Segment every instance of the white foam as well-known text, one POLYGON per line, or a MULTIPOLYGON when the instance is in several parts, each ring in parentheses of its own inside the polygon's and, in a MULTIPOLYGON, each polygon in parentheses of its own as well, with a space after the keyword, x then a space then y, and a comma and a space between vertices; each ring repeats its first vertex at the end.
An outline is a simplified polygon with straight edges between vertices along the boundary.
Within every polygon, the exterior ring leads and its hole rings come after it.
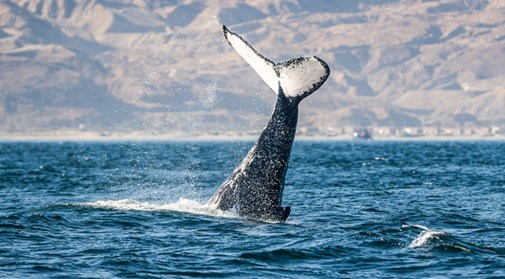
POLYGON ((416 248, 421 247, 427 244, 430 239, 434 238, 438 238, 438 236, 443 235, 443 233, 434 231, 422 231, 418 237, 412 241, 412 242, 409 246, 409 248, 416 248))
POLYGON ((431 230, 426 227, 418 224, 406 224, 401 226, 403 227, 401 228, 410 228, 412 227, 420 229, 425 231, 429 231, 431 230))
POLYGON ((168 211, 181 212, 202 215, 231 218, 238 218, 238 216, 232 212, 228 212, 211 208, 206 204, 198 202, 198 201, 181 198, 176 203, 162 204, 158 204, 154 203, 137 201, 129 199, 100 201, 90 202, 79 204, 82 206, 104 209, 130 211, 168 211))
POLYGON ((414 239, 408 247, 411 248, 417 248, 425 246, 431 239, 437 239, 444 234, 443 232, 433 231, 424 226, 416 224, 410 224, 406 225, 403 225, 402 228, 408 228, 412 227, 417 228, 422 230, 420 234, 414 239))

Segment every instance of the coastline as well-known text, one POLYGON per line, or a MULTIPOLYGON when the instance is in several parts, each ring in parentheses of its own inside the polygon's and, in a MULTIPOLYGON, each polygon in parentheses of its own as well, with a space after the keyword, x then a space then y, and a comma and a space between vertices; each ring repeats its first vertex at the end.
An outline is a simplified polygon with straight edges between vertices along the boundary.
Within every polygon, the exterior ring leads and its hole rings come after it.
MULTIPOLYGON (((137 132, 116 132, 112 133, 94 132, 70 131, 55 131, 51 132, 15 133, 0 133, 0 142, 42 142, 46 141, 65 142, 79 142, 94 141, 98 142, 145 141, 252 141, 256 140, 260 133, 255 134, 233 133, 214 134, 202 133, 182 133, 160 134, 152 134, 137 132)), ((406 137, 398 136, 389 136, 375 137, 372 139, 355 139, 350 135, 329 136, 327 135, 310 135, 296 134, 296 141, 351 141, 362 142, 385 141, 505 141, 505 135, 481 136, 435 136, 431 135, 427 136, 406 137)))

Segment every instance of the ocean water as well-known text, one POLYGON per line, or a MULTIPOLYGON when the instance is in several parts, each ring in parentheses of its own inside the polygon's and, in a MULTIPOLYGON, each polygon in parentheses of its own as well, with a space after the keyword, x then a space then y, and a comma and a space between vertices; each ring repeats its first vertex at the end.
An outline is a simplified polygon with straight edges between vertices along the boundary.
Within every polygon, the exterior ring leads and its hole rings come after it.
POLYGON ((236 278, 460 278, 505 278, 505 142, 484 141, 480 142, 335 142, 297 141, 294 145, 287 177, 283 203, 293 208, 286 224, 261 223, 242 220, 233 213, 211 210, 204 204, 250 148, 253 142, 132 142, 0 142, 0 278, 182 278, 199 277, 236 278))

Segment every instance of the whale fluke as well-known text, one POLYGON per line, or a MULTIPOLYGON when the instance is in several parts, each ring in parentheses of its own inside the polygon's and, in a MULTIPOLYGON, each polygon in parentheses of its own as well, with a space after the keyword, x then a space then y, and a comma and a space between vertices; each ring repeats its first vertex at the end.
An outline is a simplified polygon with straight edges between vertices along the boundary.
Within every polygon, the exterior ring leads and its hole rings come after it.
POLYGON ((300 57, 276 64, 262 55, 253 48, 250 44, 237 34, 230 31, 223 25, 223 32, 225 37, 228 42, 236 51, 258 74, 271 89, 277 94, 281 91, 288 97, 296 98, 301 100, 317 90, 326 80, 330 73, 329 66, 322 60, 315 56, 309 57, 300 57))
POLYGON ((239 215, 245 218, 254 220, 284 222, 288 217, 291 211, 290 206, 282 206, 282 196, 287 168, 293 141, 295 136, 298 114, 298 105, 300 101, 318 89, 326 80, 331 72, 328 66, 323 60, 316 57, 300 57, 276 64, 258 52, 240 36, 223 26, 223 32, 227 41, 237 52, 258 74, 277 95, 277 101, 269 123, 261 133, 256 143, 226 181, 219 187, 208 202, 210 207, 225 210, 235 209, 239 215))

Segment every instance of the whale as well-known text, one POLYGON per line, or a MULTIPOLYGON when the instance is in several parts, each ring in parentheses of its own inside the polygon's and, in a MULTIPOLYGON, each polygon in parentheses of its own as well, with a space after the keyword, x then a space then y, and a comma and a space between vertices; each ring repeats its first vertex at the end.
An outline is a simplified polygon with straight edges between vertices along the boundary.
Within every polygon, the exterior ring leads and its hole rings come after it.
POLYGON ((275 63, 263 56, 249 44, 246 40, 223 25, 222 30, 225 38, 229 44, 256 72, 276 95, 276 102, 269 121, 260 134, 256 142, 231 174, 217 189, 208 202, 208 206, 213 209, 236 212, 241 218, 257 221, 276 222, 285 222, 291 212, 291 206, 282 206, 282 198, 291 150, 295 137, 298 118, 298 107, 301 101, 321 87, 330 74, 330 69, 326 62, 315 56, 307 57, 300 57, 279 63, 275 63))

